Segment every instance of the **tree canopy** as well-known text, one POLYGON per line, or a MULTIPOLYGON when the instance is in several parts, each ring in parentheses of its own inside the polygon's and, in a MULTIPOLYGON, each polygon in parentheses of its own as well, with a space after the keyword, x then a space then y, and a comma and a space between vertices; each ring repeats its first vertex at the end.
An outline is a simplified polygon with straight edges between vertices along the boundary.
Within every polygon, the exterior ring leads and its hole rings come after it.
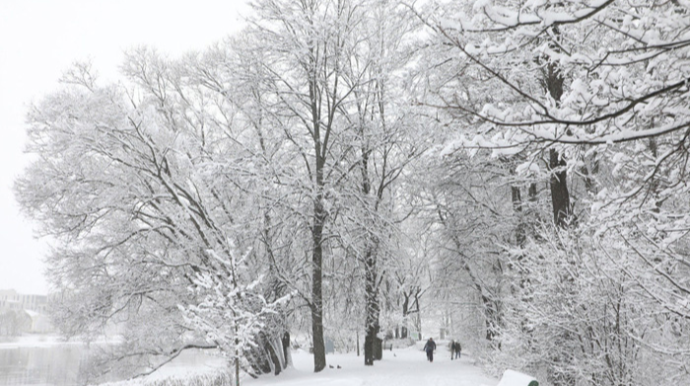
POLYGON ((366 366, 380 359, 383 336, 403 337, 440 328, 470 347, 490 373, 511 367, 538 375, 545 385, 675 385, 688 380, 690 299, 687 184, 690 3, 683 0, 536 0, 516 1, 256 0, 246 30, 200 52, 172 59, 147 46, 126 52, 120 84, 101 84, 88 64, 78 64, 66 72, 61 90, 44 98, 28 115, 29 152, 37 156, 16 184, 17 200, 55 246, 48 259, 51 279, 61 299, 54 315, 66 335, 93 336, 114 327, 124 338, 100 363, 142 363, 131 375, 150 373, 187 348, 219 349, 232 361, 235 374, 279 373, 289 364, 291 339, 306 342, 313 351, 315 372, 326 367, 325 337, 335 341, 338 350, 358 349, 362 336, 366 366))

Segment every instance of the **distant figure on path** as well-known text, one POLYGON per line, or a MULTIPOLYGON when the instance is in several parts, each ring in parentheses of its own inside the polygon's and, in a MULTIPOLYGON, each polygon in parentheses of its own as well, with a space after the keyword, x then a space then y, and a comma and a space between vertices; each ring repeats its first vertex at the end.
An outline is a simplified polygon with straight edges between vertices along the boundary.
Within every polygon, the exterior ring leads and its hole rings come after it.
POLYGON ((452 341, 451 344, 451 358, 452 360, 454 356, 455 358, 456 359, 460 359, 461 355, 461 345, 459 341, 452 341))
POLYGON ((433 353, 436 349, 436 345, 432 338, 429 338, 424 347, 424 351, 425 351, 427 355, 427 359, 431 362, 433 362, 433 353))

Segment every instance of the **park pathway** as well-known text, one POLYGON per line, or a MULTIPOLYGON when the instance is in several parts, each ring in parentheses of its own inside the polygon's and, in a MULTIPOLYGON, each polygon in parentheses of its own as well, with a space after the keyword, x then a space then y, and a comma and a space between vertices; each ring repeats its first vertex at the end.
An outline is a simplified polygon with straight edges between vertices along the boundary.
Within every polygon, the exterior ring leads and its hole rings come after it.
POLYGON ((452 386, 497 386, 498 380, 483 374, 481 369, 473 365, 470 358, 466 357, 459 360, 451 360, 449 352, 444 343, 440 343, 433 363, 428 362, 424 352, 418 347, 385 351, 381 361, 377 361, 373 367, 364 367, 363 357, 358 357, 354 354, 328 354, 327 359, 329 367, 319 373, 312 373, 313 364, 311 355, 301 350, 293 352, 294 367, 279 376, 263 376, 258 379, 245 379, 243 386, 452 386))

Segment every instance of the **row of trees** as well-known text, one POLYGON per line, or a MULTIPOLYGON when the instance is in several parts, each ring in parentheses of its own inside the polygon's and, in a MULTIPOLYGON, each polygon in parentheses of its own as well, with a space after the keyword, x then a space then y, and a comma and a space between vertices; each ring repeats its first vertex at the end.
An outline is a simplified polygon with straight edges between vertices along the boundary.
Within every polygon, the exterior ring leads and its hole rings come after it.
POLYGON ((401 7, 385 1, 256 1, 247 30, 205 51, 172 60, 145 46, 126 53, 121 84, 101 85, 89 64, 78 64, 64 75, 64 89, 47 97, 28 115, 29 151, 38 156, 17 184, 17 199, 57 246, 48 259, 53 284, 65 295, 55 314, 65 333, 92 336, 113 323, 123 329, 124 342, 102 359, 104 369, 116 363, 135 368, 137 376, 151 373, 187 349, 221 349, 233 363, 237 380, 242 369, 252 375, 267 372, 279 373, 289 362, 290 323, 300 324, 307 308, 316 372, 325 368, 324 325, 355 319, 365 331, 364 364, 380 359, 381 288, 386 287, 391 298, 412 279, 386 270, 392 257, 404 248, 397 223, 404 216, 394 204, 406 196, 397 188, 406 168, 419 157, 426 145, 417 131, 418 118, 407 109, 409 98, 403 82, 411 57, 413 17, 401 7))
POLYGON ((688 377, 690 294, 687 251, 688 207, 686 178, 688 123, 688 5, 681 1, 488 1, 401 3, 383 0, 256 0, 247 30, 205 51, 172 61, 149 48, 134 49, 125 56, 122 84, 101 85, 88 65, 78 65, 64 76, 65 88, 35 107, 29 117, 30 150, 38 157, 17 184, 17 199, 57 246, 49 260, 54 285, 65 294, 56 315, 67 333, 89 335, 112 323, 124 326, 125 342, 103 362, 139 363, 141 356, 155 359, 138 374, 149 373, 189 348, 221 349, 233 360, 236 373, 279 373, 289 362, 290 331, 310 331, 316 372, 325 368, 324 329, 348 343, 364 330, 365 365, 380 357, 381 326, 419 330, 426 293, 453 321, 490 368, 518 367, 553 385, 593 385, 678 384, 688 377))
POLYGON ((0 312, 0 336, 5 337, 15 337, 20 335, 24 332, 30 330, 32 321, 30 316, 24 310, 2 309, 0 312))
POLYGON ((600 1, 496 1, 457 2, 412 9, 433 32, 426 57, 435 57, 424 77, 429 92, 423 102, 442 116, 441 121, 455 128, 456 135, 438 153, 448 174, 435 185, 428 197, 437 212, 439 226, 445 233, 440 244, 449 249, 444 261, 465 271, 479 313, 469 324, 485 323, 480 332, 487 362, 496 368, 517 367, 539 375, 540 380, 555 385, 601 385, 678 384, 688 381, 688 304, 687 210, 688 66, 688 3, 681 1, 600 1))

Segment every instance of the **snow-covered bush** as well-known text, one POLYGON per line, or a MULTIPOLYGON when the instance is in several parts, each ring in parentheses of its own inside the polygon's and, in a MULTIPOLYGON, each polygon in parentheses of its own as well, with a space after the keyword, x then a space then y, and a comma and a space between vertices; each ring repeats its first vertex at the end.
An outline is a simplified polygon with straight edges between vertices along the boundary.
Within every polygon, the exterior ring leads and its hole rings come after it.
MULTIPOLYGON (((240 368, 252 375, 257 375, 255 365, 251 360, 250 353, 258 348, 259 335, 264 331, 269 317, 277 313, 278 308, 289 300, 287 296, 269 303, 260 292, 262 276, 248 282, 250 275, 245 264, 250 252, 238 259, 234 253, 230 253, 230 260, 224 260, 210 250, 208 254, 220 262, 228 275, 206 273, 197 275, 190 289, 198 299, 202 299, 199 303, 180 307, 187 321, 198 331, 204 332, 206 341, 217 346, 224 356, 236 366, 236 376, 239 376, 240 368)), ((271 355, 281 356, 280 364, 285 362, 283 346, 272 350, 271 355)))
POLYGON ((213 372, 215 373, 203 374, 193 374, 151 379, 141 378, 125 381, 100 384, 100 386, 232 386, 235 384, 231 375, 226 372, 213 372))

